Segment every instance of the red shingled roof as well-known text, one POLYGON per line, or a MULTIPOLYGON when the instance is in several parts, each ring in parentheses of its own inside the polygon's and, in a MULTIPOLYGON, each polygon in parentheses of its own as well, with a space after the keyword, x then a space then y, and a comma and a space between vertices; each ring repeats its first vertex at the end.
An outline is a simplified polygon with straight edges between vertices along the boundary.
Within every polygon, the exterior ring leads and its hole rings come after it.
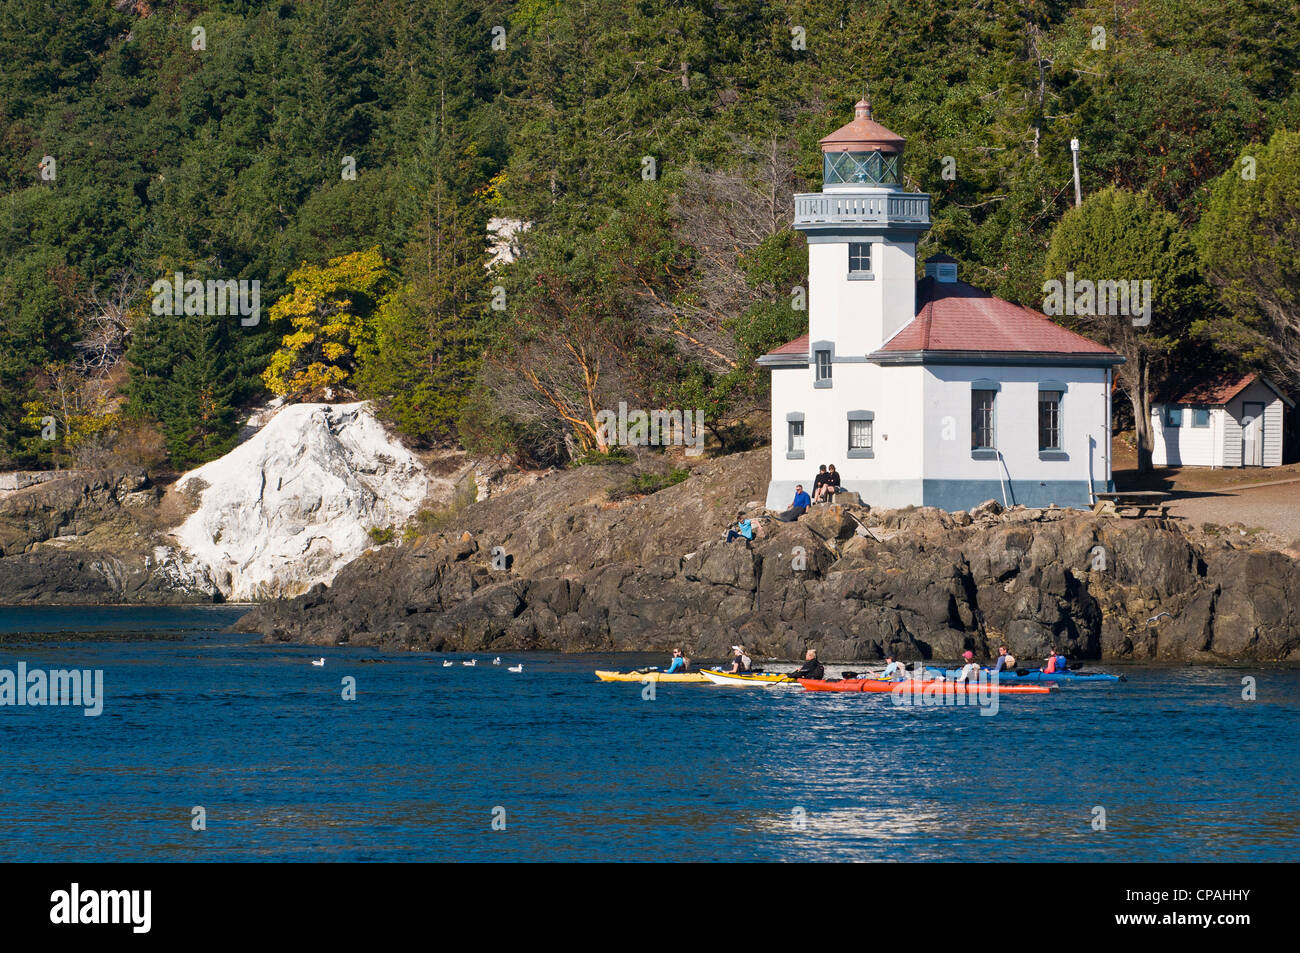
POLYGON ((809 351, 810 338, 809 334, 805 334, 775 349, 764 356, 792 355, 807 355, 809 351))
MULTIPOLYGON (((881 352, 932 351, 981 351, 985 352, 1106 355, 1115 353, 1105 346, 1057 325, 1041 313, 1004 300, 962 282, 940 282, 927 276, 917 284, 917 315, 881 348, 881 352)), ((807 355, 810 335, 805 334, 770 352, 767 356, 807 355)))
POLYGON ((1227 403, 1258 378, 1254 372, 1242 374, 1238 373, 1226 373, 1203 379, 1191 384, 1184 380, 1180 383, 1171 383, 1163 392, 1164 396, 1157 399, 1161 402, 1184 404, 1222 405, 1227 403))
POLYGON ((1105 355, 1113 352, 1105 346, 1057 325, 1041 313, 1001 299, 963 282, 941 282, 927 276, 917 284, 917 316, 880 349, 885 352, 914 351, 975 351, 1105 355))

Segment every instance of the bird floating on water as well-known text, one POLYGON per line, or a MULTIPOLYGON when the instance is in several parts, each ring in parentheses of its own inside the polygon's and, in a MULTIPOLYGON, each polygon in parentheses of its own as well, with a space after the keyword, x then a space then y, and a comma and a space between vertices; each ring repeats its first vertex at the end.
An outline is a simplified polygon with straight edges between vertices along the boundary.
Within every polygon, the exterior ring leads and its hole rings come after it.
POLYGON ((492 663, 494 665, 500 665, 501 661, 500 657, 495 657, 492 663))
POLYGON ((508 668, 508 671, 515 673, 521 673, 523 669, 522 663, 508 668))
POLYGON ((442 664, 443 667, 452 667, 454 663, 449 660, 444 660, 442 664))
POLYGON ((471 660, 462 662, 462 665, 467 666, 475 666, 477 662, 476 658, 471 660))
POLYGON ((311 664, 316 667, 323 667, 325 664, 325 659, 322 657, 316 660, 312 660, 311 664))

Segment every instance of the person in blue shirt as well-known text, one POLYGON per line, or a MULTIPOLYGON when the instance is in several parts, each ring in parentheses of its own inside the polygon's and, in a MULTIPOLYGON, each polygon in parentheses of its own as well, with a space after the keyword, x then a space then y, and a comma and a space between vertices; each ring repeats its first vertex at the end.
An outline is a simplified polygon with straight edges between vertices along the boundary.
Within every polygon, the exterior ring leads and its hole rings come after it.
POLYGON ((896 678, 899 679, 905 679, 907 675, 906 668, 904 663, 897 661, 891 656, 886 656, 885 660, 887 664, 880 677, 882 679, 888 680, 896 678))
POLYGON ((784 522, 793 522, 806 512, 811 503, 810 497, 804 490, 800 483, 795 489, 794 499, 789 509, 780 514, 778 518, 784 522))
POLYGON ((666 674, 671 674, 679 672, 686 672, 689 667, 689 660, 684 657, 680 649, 674 649, 670 666, 666 669, 666 674))
POLYGON ((1010 655, 1006 646, 1000 646, 999 650, 999 654, 993 670, 996 673, 1004 671, 1015 672, 1016 660, 1014 656, 1010 655))
POLYGON ((733 524, 735 528, 729 530, 726 538, 726 542, 730 542, 738 538, 742 538, 752 541, 754 537, 753 527, 749 519, 745 519, 735 524, 733 524))

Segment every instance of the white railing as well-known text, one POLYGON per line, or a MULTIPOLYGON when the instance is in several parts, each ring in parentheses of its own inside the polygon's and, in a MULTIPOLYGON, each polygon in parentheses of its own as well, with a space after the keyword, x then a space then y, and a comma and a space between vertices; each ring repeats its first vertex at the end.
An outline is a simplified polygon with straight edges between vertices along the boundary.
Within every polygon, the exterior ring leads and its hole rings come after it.
POLYGON ((840 193, 809 193, 795 195, 795 225, 812 224, 866 223, 871 224, 929 224, 930 195, 921 193, 907 193, 891 195, 840 193))

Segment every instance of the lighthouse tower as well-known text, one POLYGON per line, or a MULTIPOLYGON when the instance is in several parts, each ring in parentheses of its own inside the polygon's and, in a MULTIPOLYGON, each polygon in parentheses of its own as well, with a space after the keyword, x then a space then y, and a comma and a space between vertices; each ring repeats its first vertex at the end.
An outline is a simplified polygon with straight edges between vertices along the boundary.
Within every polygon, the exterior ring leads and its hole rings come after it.
POLYGON ((806 234, 809 248, 809 330, 811 355, 815 363, 819 349, 832 364, 846 358, 860 361, 915 317, 916 245, 919 235, 929 228, 929 195, 902 190, 902 165, 905 140, 874 120, 869 101, 858 101, 853 120, 820 141, 823 157, 823 191, 796 195, 794 227, 806 234))

